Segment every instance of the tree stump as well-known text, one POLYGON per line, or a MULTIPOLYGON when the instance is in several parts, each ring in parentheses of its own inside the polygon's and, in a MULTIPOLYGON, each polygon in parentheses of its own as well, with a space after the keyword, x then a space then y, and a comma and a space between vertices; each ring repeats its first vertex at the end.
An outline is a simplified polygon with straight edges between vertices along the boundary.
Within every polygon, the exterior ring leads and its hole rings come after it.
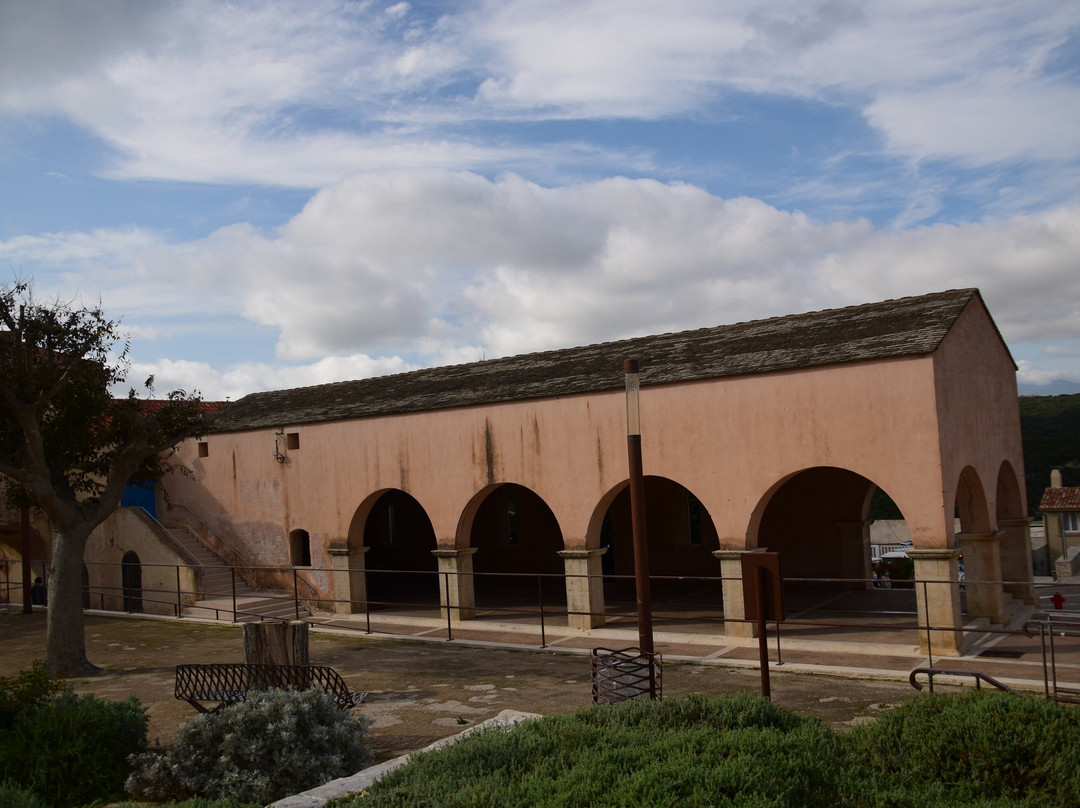
POLYGON ((281 622, 277 621, 265 621, 256 623, 244 623, 243 628, 243 640, 246 664, 309 665, 309 623, 302 621, 281 622))

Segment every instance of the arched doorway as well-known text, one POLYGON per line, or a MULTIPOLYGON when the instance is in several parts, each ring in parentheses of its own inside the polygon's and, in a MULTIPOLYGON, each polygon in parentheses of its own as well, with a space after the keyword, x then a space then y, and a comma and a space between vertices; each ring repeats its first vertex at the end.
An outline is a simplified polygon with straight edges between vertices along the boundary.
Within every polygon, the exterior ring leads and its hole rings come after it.
POLYGON ((297 529, 290 532, 289 541, 290 565, 294 567, 311 567, 311 552, 310 535, 307 530, 297 529))
MULTIPOLYGON (((384 492, 372 503, 363 524, 361 541, 356 543, 368 549, 364 557, 368 599, 374 606, 383 605, 438 602, 437 560, 432 553, 437 547, 436 537, 430 519, 419 502, 406 492, 397 489, 384 492)), ((350 546, 355 545, 350 532, 350 546)))
POLYGON ((564 564, 558 554, 564 547, 561 529, 552 510, 534 491, 517 484, 507 483, 493 487, 486 492, 473 518, 469 535, 469 545, 477 549, 473 559, 473 570, 476 575, 474 586, 478 605, 492 606, 500 602, 519 600, 524 590, 531 598, 538 585, 535 578, 525 581, 515 575, 544 575, 542 584, 545 600, 565 602, 564 564))
POLYGON ((785 581, 785 603, 788 613, 802 612, 811 619, 827 613, 830 620, 860 613, 893 614, 898 619, 908 619, 917 612, 914 585, 914 562, 907 557, 905 545, 911 539, 905 521, 889 495, 868 478, 848 469, 823 465, 802 470, 780 481, 763 500, 751 546, 780 554, 782 571, 785 581), (897 523, 890 531, 889 550, 875 558, 871 548, 871 506, 879 513, 897 523))
POLYGON ((1020 480, 1011 463, 1003 461, 999 469, 996 491, 996 520, 1000 538, 1001 565, 1005 592, 1035 607, 1039 602, 1033 586, 1034 566, 1029 520, 1026 514, 1026 505, 1020 480))
POLYGON ((123 610, 127 612, 142 612, 142 578, 141 563, 138 555, 133 551, 128 551, 123 556, 121 566, 122 576, 123 610))
MULTIPOLYGON (((704 581, 664 579, 679 577, 691 579, 719 575, 719 567, 712 553, 719 549, 717 533, 710 515, 702 503, 689 489, 670 479, 658 476, 646 476, 644 481, 646 526, 652 599, 655 609, 676 608, 680 605, 710 605, 718 610, 722 608, 722 591, 719 585, 704 581)), ((629 487, 624 485, 606 511, 601 528, 600 546, 607 548, 602 560, 605 578, 605 600, 615 608, 624 608, 627 602, 635 601, 633 534, 631 518, 629 487)))

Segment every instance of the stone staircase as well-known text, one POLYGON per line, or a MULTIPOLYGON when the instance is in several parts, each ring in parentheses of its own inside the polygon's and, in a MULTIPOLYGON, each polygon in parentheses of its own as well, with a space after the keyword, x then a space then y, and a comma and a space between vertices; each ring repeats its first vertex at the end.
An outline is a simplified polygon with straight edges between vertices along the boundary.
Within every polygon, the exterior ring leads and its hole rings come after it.
POLYGON ((228 621, 233 623, 233 595, 235 586, 236 621, 245 622, 269 619, 285 620, 304 619, 311 614, 301 603, 298 616, 293 595, 284 592, 254 591, 239 573, 234 576, 228 564, 207 547, 191 529, 183 525, 168 525, 167 529, 179 543, 201 563, 202 567, 197 576, 199 590, 196 604, 182 608, 184 616, 228 621))
MULTIPOLYGON (((1004 623, 996 623, 985 617, 970 619, 965 625, 965 630, 996 629, 1018 629, 1028 620, 1036 608, 1005 592, 1003 613, 1004 623)), ((978 644, 995 644, 1001 635, 989 635, 978 644)))

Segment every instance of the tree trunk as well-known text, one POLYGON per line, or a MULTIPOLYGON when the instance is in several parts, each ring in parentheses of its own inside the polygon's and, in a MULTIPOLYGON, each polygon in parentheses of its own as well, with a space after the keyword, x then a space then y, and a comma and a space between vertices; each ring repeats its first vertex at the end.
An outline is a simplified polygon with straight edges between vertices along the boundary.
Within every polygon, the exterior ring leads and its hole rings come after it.
POLYGON ((282 622, 268 621, 256 623, 247 623, 243 625, 243 640, 246 664, 303 665, 309 664, 308 638, 308 623, 301 621, 282 622))
POLYGON ((102 670, 88 661, 86 652, 82 595, 82 574, 83 556, 88 534, 70 531, 65 533, 54 527, 52 545, 52 557, 48 578, 46 668, 51 675, 62 674, 71 677, 98 675, 102 670))

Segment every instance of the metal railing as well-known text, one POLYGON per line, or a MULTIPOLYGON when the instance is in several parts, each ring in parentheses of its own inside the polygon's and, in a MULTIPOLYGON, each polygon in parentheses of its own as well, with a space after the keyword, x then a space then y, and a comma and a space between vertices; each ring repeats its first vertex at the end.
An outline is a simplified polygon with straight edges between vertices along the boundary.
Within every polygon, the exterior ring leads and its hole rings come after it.
POLYGON ((255 568, 255 565, 250 562, 237 548, 218 533, 204 520, 189 507, 181 503, 169 503, 168 509, 181 509, 187 512, 190 516, 194 520, 205 529, 209 536, 213 536, 215 540, 228 549, 242 565, 248 568, 255 568))
POLYGON ((1035 613, 1024 625, 1024 632, 1029 636, 1040 636, 1045 697, 1059 702, 1080 703, 1080 688, 1063 686, 1059 681, 1057 667, 1057 639, 1069 637, 1080 637, 1080 614, 1061 611, 1035 613))
POLYGON ((131 506, 134 511, 141 512, 142 516, 149 520, 154 529, 155 534, 166 539, 168 543, 194 566, 203 567, 202 563, 195 554, 148 510, 144 507, 140 506, 131 506))
POLYGON ((909 681, 913 688, 921 691, 924 687, 917 679, 919 675, 925 675, 927 679, 927 688, 932 694, 934 690, 934 676, 947 676, 957 678, 974 678, 977 691, 981 688, 983 681, 999 690, 1015 694, 1015 690, 994 678, 979 671, 925 667, 920 667, 911 671, 909 675, 909 681))
MULTIPOLYGON (((315 619, 370 634, 400 634, 403 616, 422 619, 428 637, 434 624, 447 642, 490 623, 519 625, 518 641, 547 648, 552 630, 562 638, 578 634, 570 625, 594 621, 610 628, 634 628, 636 618, 632 575, 602 575, 605 592, 604 613, 575 610, 567 605, 566 591, 575 576, 553 573, 501 573, 366 569, 367 596, 350 600, 325 594, 335 571, 328 567, 257 567, 292 582, 291 591, 250 593, 256 598, 275 599, 287 608, 276 618, 238 602, 234 569, 231 605, 225 602, 230 593, 216 593, 217 603, 208 603, 211 593, 185 590, 180 565, 142 564, 141 610, 184 617, 198 602, 205 615, 237 621, 251 619, 295 619, 312 600, 330 610, 315 619), (473 601, 457 605, 455 592, 472 588, 473 601), (320 581, 319 588, 304 579, 307 574, 320 581), (301 598, 301 583, 313 596, 301 598), (470 584, 457 580, 461 575, 472 579, 470 584)), ((786 578, 785 587, 806 597, 787 600, 788 619, 767 624, 777 664, 784 665, 784 647, 806 651, 796 640, 864 641, 870 631, 904 645, 921 637, 925 661, 910 676, 925 676, 932 691, 934 676, 968 677, 996 688, 1004 684, 982 672, 935 665, 935 641, 947 633, 961 633, 988 642, 1016 637, 1041 637, 1045 694, 1052 698, 1073 700, 1080 692, 1058 678, 1062 637, 1070 638, 1069 650, 1080 649, 1080 612, 1039 612, 1021 629, 979 625, 934 625, 927 616, 934 586, 961 587, 955 580, 893 581, 890 589, 875 587, 873 580, 786 578), (818 592, 836 592, 831 598, 818 592)), ((656 631, 723 637, 726 624, 737 621, 723 612, 723 576, 651 576, 656 631)), ((120 564, 87 563, 98 571, 87 594, 92 608, 124 611, 120 564)), ((1074 660, 1066 668, 1080 677, 1080 666, 1074 660)), ((967 587, 982 583, 1010 584, 968 580, 967 587)))

